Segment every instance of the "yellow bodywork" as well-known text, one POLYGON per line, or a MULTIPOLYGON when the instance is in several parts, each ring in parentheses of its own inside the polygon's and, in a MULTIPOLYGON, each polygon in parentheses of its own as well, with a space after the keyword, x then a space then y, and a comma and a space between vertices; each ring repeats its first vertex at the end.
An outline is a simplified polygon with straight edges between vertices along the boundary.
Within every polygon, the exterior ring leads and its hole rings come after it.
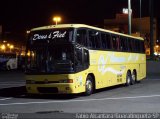
MULTIPOLYGON (((137 76, 137 80, 145 79, 146 75, 146 54, 134 53, 115 52, 111 51, 103 51, 89 50, 90 61, 90 65, 89 68, 85 70, 78 73, 70 74, 60 74, 40 75, 26 75, 26 80, 31 80, 35 82, 41 81, 44 82, 47 80, 48 82, 51 81, 51 83, 37 84, 26 84, 26 88, 28 93, 40 94, 40 93, 37 89, 39 88, 37 87, 42 87, 46 88, 53 87, 58 89, 58 92, 55 93, 67 93, 65 94, 74 93, 78 93, 85 92, 85 87, 86 79, 88 75, 92 75, 95 81, 95 88, 97 89, 126 83, 126 75, 129 70, 132 73, 135 69, 137 76), (72 79, 74 83, 60 83, 59 81, 66 79, 72 79)), ((53 92, 48 92, 51 93, 53 92)))

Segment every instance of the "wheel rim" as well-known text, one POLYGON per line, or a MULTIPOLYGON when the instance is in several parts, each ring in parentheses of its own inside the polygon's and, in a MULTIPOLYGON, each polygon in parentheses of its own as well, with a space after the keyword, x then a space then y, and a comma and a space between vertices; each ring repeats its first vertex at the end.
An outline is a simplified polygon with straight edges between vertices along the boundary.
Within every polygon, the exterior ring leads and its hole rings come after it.
POLYGON ((128 86, 132 83, 131 80, 132 82, 132 77, 130 73, 128 72, 127 71, 126 82, 126 86, 128 86))
POLYGON ((135 82, 136 81, 136 77, 135 73, 133 73, 132 78, 133 81, 135 82))
POLYGON ((89 95, 92 91, 92 82, 89 80, 87 80, 86 83, 86 90, 88 94, 89 92, 89 95))

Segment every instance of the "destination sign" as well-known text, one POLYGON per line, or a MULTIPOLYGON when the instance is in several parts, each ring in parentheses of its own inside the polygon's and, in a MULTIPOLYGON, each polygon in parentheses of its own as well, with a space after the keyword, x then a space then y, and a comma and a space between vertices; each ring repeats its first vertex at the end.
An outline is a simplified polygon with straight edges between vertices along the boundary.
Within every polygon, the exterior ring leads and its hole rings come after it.
POLYGON ((37 40, 50 39, 64 38, 65 38, 67 33, 67 31, 62 31, 64 32, 59 31, 56 31, 48 33, 44 34, 41 34, 37 33, 33 35, 33 39, 31 40, 37 40))

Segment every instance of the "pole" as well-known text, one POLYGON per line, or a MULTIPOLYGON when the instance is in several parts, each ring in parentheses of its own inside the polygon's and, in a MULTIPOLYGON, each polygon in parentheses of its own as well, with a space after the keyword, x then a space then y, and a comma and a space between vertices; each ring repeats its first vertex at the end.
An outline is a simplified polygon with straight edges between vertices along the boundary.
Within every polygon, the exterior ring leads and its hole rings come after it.
POLYGON ((150 10, 150 57, 153 61, 154 57, 154 45, 153 32, 153 0, 149 0, 150 10))
POLYGON ((140 22, 139 27, 140 37, 141 35, 141 16, 142 18, 141 11, 141 2, 142 4, 141 0, 140 1, 140 20, 139 24, 140 22))
POLYGON ((128 0, 128 34, 131 35, 131 0, 128 0))

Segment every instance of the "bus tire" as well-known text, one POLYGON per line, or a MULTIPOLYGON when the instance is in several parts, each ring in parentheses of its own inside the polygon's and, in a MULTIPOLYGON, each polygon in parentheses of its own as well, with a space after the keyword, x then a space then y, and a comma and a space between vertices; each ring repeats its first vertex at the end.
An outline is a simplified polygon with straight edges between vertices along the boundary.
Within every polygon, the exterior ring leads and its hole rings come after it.
POLYGON ((88 96, 92 94, 94 89, 93 78, 89 75, 88 75, 86 80, 85 87, 85 96, 88 96))
POLYGON ((128 70, 126 77, 126 84, 124 85, 129 86, 130 85, 132 80, 131 74, 128 70))
POLYGON ((134 85, 137 79, 136 71, 134 71, 133 70, 132 75, 131 85, 134 85))

